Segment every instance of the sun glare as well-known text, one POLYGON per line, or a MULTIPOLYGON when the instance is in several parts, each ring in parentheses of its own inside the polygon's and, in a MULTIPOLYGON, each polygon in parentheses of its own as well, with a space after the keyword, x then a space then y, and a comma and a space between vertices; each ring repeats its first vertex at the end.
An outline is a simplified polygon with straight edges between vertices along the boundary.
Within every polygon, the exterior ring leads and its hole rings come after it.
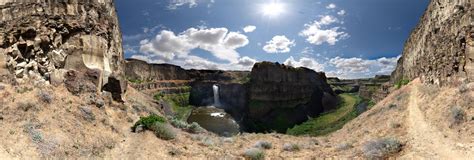
POLYGON ((273 3, 264 4, 261 9, 264 16, 273 17, 281 15, 285 10, 285 8, 284 4, 276 2, 271 2, 273 3))

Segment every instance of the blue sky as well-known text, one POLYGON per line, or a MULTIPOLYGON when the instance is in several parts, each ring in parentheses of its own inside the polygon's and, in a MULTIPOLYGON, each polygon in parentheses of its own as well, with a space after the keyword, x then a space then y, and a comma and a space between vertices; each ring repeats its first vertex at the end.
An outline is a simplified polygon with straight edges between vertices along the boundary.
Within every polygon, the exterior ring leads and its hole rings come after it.
POLYGON ((125 54, 127 58, 131 57, 148 61, 154 63, 167 63, 179 65, 185 68, 234 70, 249 70, 256 61, 274 61, 297 67, 305 67, 324 72, 329 76, 335 76, 343 78, 354 78, 371 77, 378 74, 390 74, 393 69, 411 30, 415 27, 428 4, 429 0, 301 0, 146 0, 134 1, 126 0, 117 0, 116 5, 123 34, 125 54))

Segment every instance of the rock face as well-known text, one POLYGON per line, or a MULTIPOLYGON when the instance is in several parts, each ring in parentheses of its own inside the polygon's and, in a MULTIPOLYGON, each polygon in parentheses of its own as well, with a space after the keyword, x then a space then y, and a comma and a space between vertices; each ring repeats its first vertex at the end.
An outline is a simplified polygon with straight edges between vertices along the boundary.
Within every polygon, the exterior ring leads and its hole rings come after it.
POLYGON ((167 64, 149 64, 144 61, 133 59, 127 59, 125 70, 126 75, 129 80, 151 81, 172 80, 191 80, 186 70, 178 66, 167 64))
POLYGON ((428 7, 419 24, 414 30, 406 42, 402 58, 399 61, 396 69, 392 74, 392 83, 405 79, 413 79, 419 76, 423 82, 441 85, 448 85, 459 80, 466 79, 471 82, 474 81, 474 31, 473 8, 474 2, 471 0, 433 0, 428 7))
POLYGON ((159 92, 166 94, 178 94, 191 92, 190 99, 191 105, 202 106, 212 105, 212 85, 218 83, 233 83, 244 80, 250 72, 240 71, 231 71, 209 70, 186 70, 178 66, 167 64, 149 64, 145 61, 133 59, 127 59, 125 70, 125 75, 129 81, 133 82, 132 87, 137 89, 152 94, 159 92))
POLYGON ((313 117, 324 111, 334 109, 337 103, 336 95, 326 81, 326 77, 324 73, 318 73, 312 70, 305 68, 295 68, 276 63, 263 62, 255 64, 250 75, 249 90, 249 94, 248 117, 246 117, 247 125, 249 130, 260 131, 269 131, 274 130, 280 132, 285 132, 287 128, 306 121, 308 117, 313 117))
MULTIPOLYGON (((5 68, 16 77, 17 80, 39 80, 60 82, 64 81, 64 70, 72 70, 85 73, 89 70, 98 70, 98 81, 95 85, 97 91, 101 91, 111 78, 119 81, 123 73, 123 56, 121 35, 115 10, 113 0, 94 0, 80 1, 76 0, 64 1, 29 0, 0 0, 0 71, 5 68)), ((124 88, 117 86, 121 92, 125 92, 124 88)), ((115 92, 117 92, 117 88, 114 88, 115 92)))

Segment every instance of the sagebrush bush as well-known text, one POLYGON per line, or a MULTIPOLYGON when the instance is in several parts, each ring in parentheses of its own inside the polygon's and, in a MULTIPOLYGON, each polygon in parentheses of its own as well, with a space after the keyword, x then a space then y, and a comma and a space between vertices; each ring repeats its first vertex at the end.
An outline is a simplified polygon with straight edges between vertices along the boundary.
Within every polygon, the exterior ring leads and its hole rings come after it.
POLYGON ((251 149, 247 149, 244 153, 244 157, 245 157, 252 160, 264 160, 265 155, 263 150, 256 148, 249 148, 251 149))
POLYGON ((464 120, 466 113, 459 107, 452 107, 450 113, 451 125, 457 125, 461 124, 464 120))
POLYGON ((193 133, 200 133, 204 131, 204 130, 198 123, 195 122, 191 123, 189 126, 188 124, 187 130, 188 132, 193 133))
POLYGON ((171 125, 172 125, 177 128, 182 129, 190 133, 194 133, 195 134, 203 132, 204 130, 198 123, 194 122, 190 124, 187 123, 187 122, 177 119, 179 118, 172 117, 168 117, 170 120, 171 125))
POLYGON ((27 111, 31 110, 32 109, 36 109, 37 107, 35 106, 37 105, 31 102, 18 102, 17 105, 18 108, 26 112, 27 111))
POLYGON ((229 137, 224 137, 226 138, 222 138, 222 142, 229 143, 233 143, 234 141, 234 139, 229 137))
POLYGON ((187 129, 189 125, 187 122, 183 121, 173 117, 168 117, 169 120, 171 125, 172 125, 177 128, 182 129, 187 129))
POLYGON ((286 143, 283 145, 283 150, 292 152, 294 151, 298 151, 302 148, 297 144, 294 144, 286 143))
POLYGON ((402 145, 400 141, 394 138, 382 138, 384 139, 373 140, 375 141, 370 141, 363 146, 363 152, 364 156, 368 159, 382 159, 386 158, 392 154, 394 154, 400 152, 402 148, 402 145))
POLYGON ((467 92, 469 89, 467 85, 468 84, 463 83, 465 84, 460 85, 458 89, 458 92, 462 94, 463 93, 467 92))
POLYGON ((152 115, 145 117, 140 117, 140 120, 135 123, 132 127, 132 131, 135 131, 137 127, 137 126, 142 125, 144 126, 144 129, 151 129, 152 125, 153 125, 158 122, 161 123, 165 123, 166 121, 166 119, 160 116, 153 114, 152 115))
POLYGON ((271 149, 272 147, 272 143, 265 141, 259 141, 253 146, 256 148, 267 149, 271 149))
POLYGON ((353 148, 352 144, 347 143, 343 143, 338 145, 337 145, 335 149, 338 151, 347 150, 348 149, 353 148))
POLYGON ((201 144, 205 146, 212 146, 216 145, 216 142, 211 138, 213 137, 203 137, 205 138, 201 140, 201 144))
POLYGON ((174 130, 169 124, 161 122, 156 122, 151 126, 150 130, 152 130, 155 134, 158 137, 162 139, 167 140, 175 139, 177 134, 174 130))
POLYGON ((40 101, 41 101, 48 104, 52 103, 53 99, 53 97, 51 93, 45 91, 39 90, 41 91, 38 91, 37 95, 40 101))

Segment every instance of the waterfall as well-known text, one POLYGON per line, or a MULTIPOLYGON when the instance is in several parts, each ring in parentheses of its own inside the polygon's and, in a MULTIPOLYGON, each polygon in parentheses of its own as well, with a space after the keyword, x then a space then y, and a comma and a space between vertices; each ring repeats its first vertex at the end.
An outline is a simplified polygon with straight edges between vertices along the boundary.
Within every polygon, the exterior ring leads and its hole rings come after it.
POLYGON ((216 107, 220 106, 219 93, 219 87, 217 85, 213 85, 214 102, 214 106, 216 106, 216 107))

